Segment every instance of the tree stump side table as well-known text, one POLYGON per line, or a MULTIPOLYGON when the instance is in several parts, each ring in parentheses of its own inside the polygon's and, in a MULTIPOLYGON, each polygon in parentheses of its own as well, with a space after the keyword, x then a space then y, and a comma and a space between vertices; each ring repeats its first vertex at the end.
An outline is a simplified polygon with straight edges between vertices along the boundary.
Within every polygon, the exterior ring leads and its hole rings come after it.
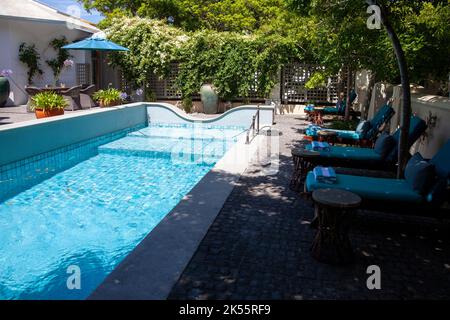
POLYGON ((353 260, 353 252, 348 233, 354 211, 361 205, 361 198, 357 195, 348 191, 337 189, 320 189, 313 192, 312 197, 315 203, 315 211, 317 215, 318 225, 318 230, 311 247, 311 254, 317 260, 324 263, 338 265, 351 263, 353 260))
POLYGON ((336 143, 337 137, 337 132, 329 130, 320 130, 318 131, 317 132, 318 140, 322 142, 327 142, 331 145, 333 145, 336 143))

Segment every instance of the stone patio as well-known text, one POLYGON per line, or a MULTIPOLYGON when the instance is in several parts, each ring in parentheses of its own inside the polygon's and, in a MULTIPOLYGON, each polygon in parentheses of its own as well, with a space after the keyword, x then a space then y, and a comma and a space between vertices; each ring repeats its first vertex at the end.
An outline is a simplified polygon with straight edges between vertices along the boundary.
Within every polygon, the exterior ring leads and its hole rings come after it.
MULTIPOLYGON (((18 106, 0 107, 0 126, 3 125, 32 120, 36 119, 34 112, 27 112, 26 105, 20 105, 18 106)), ((69 114, 75 112, 86 111, 84 110, 67 111, 66 109, 65 114, 69 114)))
POLYGON ((356 256, 355 264, 339 268, 319 263, 310 256, 309 250, 315 231, 309 227, 313 214, 312 204, 288 188, 293 167, 290 150, 301 137, 299 131, 306 123, 297 116, 277 116, 275 128, 282 132, 280 144, 280 170, 275 176, 262 176, 257 174, 262 168, 257 164, 252 165, 241 178, 179 280, 172 290, 169 299, 446 299, 450 298, 450 223, 428 218, 402 216, 376 212, 360 211, 355 219, 350 236, 356 256), (369 290, 365 284, 369 275, 365 272, 370 265, 378 265, 381 269, 381 290, 369 290))
MULTIPOLYGON (((34 112, 27 112, 26 105, 20 105, 17 106, 0 107, 0 126, 3 125, 9 124, 26 121, 36 119, 34 112)), ((201 119, 213 118, 219 115, 214 114, 212 115, 208 114, 196 113, 191 115, 201 119)), ((69 114, 73 112, 87 111, 85 110, 65 111, 65 114, 69 114)), ((95 107, 91 109, 96 109, 95 107)))

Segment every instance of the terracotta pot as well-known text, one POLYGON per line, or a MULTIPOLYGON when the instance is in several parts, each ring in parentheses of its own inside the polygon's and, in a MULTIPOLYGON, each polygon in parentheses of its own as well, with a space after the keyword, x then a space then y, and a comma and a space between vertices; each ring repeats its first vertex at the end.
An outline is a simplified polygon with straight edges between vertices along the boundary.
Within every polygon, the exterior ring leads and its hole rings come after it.
POLYGON ((120 100, 111 102, 112 103, 106 104, 101 100, 99 102, 99 106, 102 108, 115 106, 120 105, 120 100))
POLYGON ((39 109, 35 109, 35 114, 37 119, 43 118, 55 116, 62 115, 64 114, 64 109, 55 109, 47 110, 39 109))

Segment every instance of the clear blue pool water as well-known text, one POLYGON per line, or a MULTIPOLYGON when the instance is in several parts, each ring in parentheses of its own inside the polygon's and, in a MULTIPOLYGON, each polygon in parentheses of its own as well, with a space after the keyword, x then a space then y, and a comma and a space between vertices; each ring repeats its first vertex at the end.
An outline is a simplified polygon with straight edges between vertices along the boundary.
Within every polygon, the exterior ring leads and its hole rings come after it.
POLYGON ((171 210, 214 165, 235 142, 243 130, 239 128, 189 127, 170 127, 162 125, 154 125, 128 134, 123 138, 100 145, 91 157, 28 188, 0 203, 0 299, 82 299, 87 297, 113 269, 171 210), (69 276, 66 269, 71 265, 77 265, 81 271, 81 290, 68 290, 66 283, 69 276))

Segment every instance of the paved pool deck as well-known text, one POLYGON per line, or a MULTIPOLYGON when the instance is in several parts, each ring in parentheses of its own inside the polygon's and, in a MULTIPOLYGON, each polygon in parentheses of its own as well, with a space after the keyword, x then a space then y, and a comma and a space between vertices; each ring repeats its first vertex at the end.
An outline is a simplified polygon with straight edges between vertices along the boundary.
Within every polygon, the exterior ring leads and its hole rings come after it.
MULTIPOLYGON (((15 123, 32 120, 36 119, 34 112, 28 112, 26 105, 17 105, 19 106, 14 106, 0 107, 0 126, 15 123)), ((209 114, 195 113, 191 115, 200 119, 204 119, 213 118, 219 116, 216 114, 209 114)), ((79 112, 84 111, 82 112, 87 112, 90 110, 94 110, 99 108, 95 107, 91 109, 78 110, 72 111, 65 110, 65 114, 70 114, 79 112)))
POLYGON ((337 267, 319 263, 310 256, 310 246, 316 231, 310 228, 313 212, 312 204, 288 188, 293 167, 290 150, 301 137, 300 130, 307 124, 298 115, 276 116, 276 128, 282 132, 280 139, 280 169, 275 176, 262 176, 258 174, 264 167, 254 163, 243 174, 189 263, 169 295, 169 299, 380 299, 450 299, 450 225, 431 218, 411 217, 376 212, 360 211, 354 221, 350 236, 356 257, 355 263, 348 266, 337 267), (369 275, 365 272, 370 265, 378 265, 381 270, 381 290, 369 290, 365 284, 369 275))

